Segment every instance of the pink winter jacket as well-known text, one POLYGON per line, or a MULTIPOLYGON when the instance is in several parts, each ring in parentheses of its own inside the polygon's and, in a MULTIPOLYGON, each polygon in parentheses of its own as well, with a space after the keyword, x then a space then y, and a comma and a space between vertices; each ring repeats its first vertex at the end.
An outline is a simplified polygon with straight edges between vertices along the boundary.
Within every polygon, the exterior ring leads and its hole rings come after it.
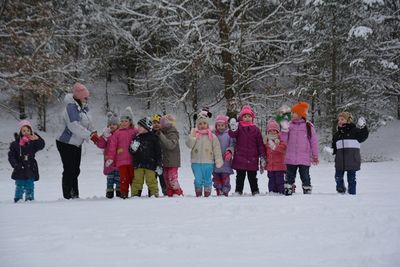
POLYGON ((296 165, 301 165, 310 166, 312 157, 318 158, 318 141, 316 133, 314 127, 310 122, 311 130, 311 138, 309 139, 307 135, 307 131, 306 120, 302 119, 290 121, 289 127, 289 131, 286 133, 282 132, 281 135, 283 141, 287 142, 287 149, 285 159, 285 164, 296 165))
POLYGON ((107 159, 112 159, 116 166, 119 167, 125 165, 133 165, 133 160, 132 156, 129 152, 129 147, 131 142, 133 138, 137 134, 137 130, 134 128, 120 128, 112 135, 114 136, 109 142, 109 148, 107 152, 107 159))
POLYGON ((114 171, 114 170, 118 170, 114 162, 108 167, 105 166, 105 161, 107 160, 107 156, 110 149, 110 145, 111 141, 109 141, 113 138, 115 138, 115 136, 113 133, 111 136, 107 138, 107 139, 102 136, 100 137, 98 143, 95 145, 99 148, 104 149, 104 153, 103 151, 104 157, 104 162, 103 173, 106 175, 114 171))
POLYGON ((266 143, 267 164, 265 168, 268 171, 286 171, 285 156, 285 154, 287 146, 286 142, 282 141, 280 137, 280 143, 276 145, 275 151, 267 144, 266 143))

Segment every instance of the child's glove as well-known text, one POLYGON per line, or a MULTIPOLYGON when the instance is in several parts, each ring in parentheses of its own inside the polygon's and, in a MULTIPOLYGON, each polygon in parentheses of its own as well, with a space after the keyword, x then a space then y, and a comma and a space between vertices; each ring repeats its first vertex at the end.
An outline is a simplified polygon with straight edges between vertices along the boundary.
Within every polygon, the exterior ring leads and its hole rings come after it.
POLYGON ((163 170, 161 166, 157 166, 155 171, 159 177, 160 176, 163 174, 163 170))
POLYGON ((216 168, 218 169, 222 167, 223 167, 223 162, 222 162, 218 160, 214 163, 216 164, 216 168))
POLYGON ((102 136, 107 139, 112 135, 111 133, 111 129, 108 127, 106 127, 103 132, 102 136))
POLYGON ((265 169, 266 163, 266 162, 265 158, 261 157, 260 160, 260 174, 263 174, 265 169))
POLYGON ((269 139, 268 142, 268 146, 273 150, 275 150, 277 145, 273 140, 269 139))
POLYGON ((238 123, 235 118, 231 118, 229 121, 229 125, 231 130, 234 131, 236 131, 238 128, 238 123))
POLYGON ((94 131, 90 136, 90 140, 92 140, 94 144, 97 144, 99 141, 100 140, 98 134, 97 136, 97 131, 94 131))
POLYGON ((319 160, 318 157, 314 156, 313 156, 311 160, 311 163, 314 165, 318 165, 319 164, 319 160))
POLYGON ((28 143, 30 139, 29 138, 28 136, 22 136, 24 137, 20 138, 19 143, 20 146, 23 146, 28 143))
POLYGON ((281 131, 284 132, 288 132, 289 130, 289 122, 290 121, 284 120, 280 122, 281 131))
POLYGON ((130 147, 134 153, 135 152, 138 150, 138 149, 140 145, 140 142, 136 140, 135 140, 131 143, 130 147))
POLYGON ((112 159, 108 159, 107 161, 106 159, 105 165, 106 167, 110 167, 113 163, 113 160, 112 159))
POLYGON ((366 125, 366 121, 364 117, 360 117, 357 122, 357 127, 361 129, 365 127, 366 125))
POLYGON ((232 158, 232 152, 228 150, 224 153, 223 157, 224 161, 230 161, 232 158))

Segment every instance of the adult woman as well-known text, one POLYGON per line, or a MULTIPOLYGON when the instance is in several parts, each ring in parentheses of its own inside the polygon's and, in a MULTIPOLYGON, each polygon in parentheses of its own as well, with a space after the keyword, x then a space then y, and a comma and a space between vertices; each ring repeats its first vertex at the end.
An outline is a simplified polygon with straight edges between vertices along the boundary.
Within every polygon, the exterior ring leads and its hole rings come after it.
POLYGON ((89 93, 88 89, 83 85, 79 83, 75 83, 72 89, 72 93, 67 94, 64 99, 66 105, 63 116, 64 128, 62 133, 56 141, 58 151, 59 151, 63 165, 62 183, 63 195, 65 199, 79 198, 78 179, 80 172, 80 167, 82 147, 82 143, 86 140, 92 139, 95 143, 98 137, 96 133, 93 129, 91 118, 88 113, 87 100, 88 102, 89 93))

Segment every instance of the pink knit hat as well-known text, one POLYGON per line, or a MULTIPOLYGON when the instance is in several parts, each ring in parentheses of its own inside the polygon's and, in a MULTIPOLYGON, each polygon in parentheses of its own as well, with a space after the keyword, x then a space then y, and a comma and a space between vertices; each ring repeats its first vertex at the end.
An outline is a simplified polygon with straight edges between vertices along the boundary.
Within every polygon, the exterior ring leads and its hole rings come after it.
POLYGON ((222 123, 227 125, 228 123, 229 118, 227 116, 223 115, 219 115, 216 117, 215 124, 220 123, 222 123))
POLYGON ((27 120, 21 120, 19 123, 18 128, 19 126, 19 131, 21 131, 22 127, 26 126, 30 128, 32 131, 32 126, 30 122, 27 120))
POLYGON ((244 105, 239 114, 239 118, 241 119, 245 114, 249 114, 253 119, 255 118, 255 114, 253 110, 252 110, 250 106, 246 105, 244 105))
POLYGON ((273 119, 269 119, 267 123, 267 132, 271 130, 275 130, 279 132, 280 132, 280 127, 277 122, 273 119))
POLYGON ((76 82, 73 87, 72 92, 73 92, 73 96, 75 99, 82 100, 88 97, 89 97, 89 92, 87 88, 82 84, 78 82, 76 82))

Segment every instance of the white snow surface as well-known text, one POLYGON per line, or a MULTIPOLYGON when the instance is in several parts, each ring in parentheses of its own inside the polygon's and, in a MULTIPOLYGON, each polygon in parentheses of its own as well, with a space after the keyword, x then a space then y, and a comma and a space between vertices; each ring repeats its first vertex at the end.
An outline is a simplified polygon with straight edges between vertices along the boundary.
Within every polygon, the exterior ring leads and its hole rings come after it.
MULTIPOLYGON (((8 144, 17 121, 0 118, 2 129, 0 139, 0 266, 8 267, 23 266, 167 266, 336 266, 400 266, 400 175, 399 138, 400 122, 393 122, 374 133, 361 147, 363 156, 383 155, 379 163, 363 163, 361 171, 357 172, 357 196, 336 194, 333 163, 323 162, 318 166, 311 168, 313 195, 304 195, 300 192, 301 182, 296 178, 298 191, 291 197, 266 194, 268 181, 266 174, 258 175, 261 196, 251 197, 247 179, 245 189, 246 195, 241 197, 217 197, 214 192, 211 198, 194 198, 194 193, 189 151, 184 145, 182 136, 181 148, 183 161, 179 177, 185 196, 178 198, 155 198, 105 199, 106 178, 102 173, 102 152, 91 144, 85 144, 79 180, 80 200, 62 200, 61 181, 61 162, 54 141, 56 133, 40 133, 46 141, 46 148, 37 154, 41 177, 35 184, 35 202, 13 204, 14 182, 10 177, 12 171, 7 161, 8 144)), ((232 174, 232 187, 235 188, 235 180, 232 174)))

